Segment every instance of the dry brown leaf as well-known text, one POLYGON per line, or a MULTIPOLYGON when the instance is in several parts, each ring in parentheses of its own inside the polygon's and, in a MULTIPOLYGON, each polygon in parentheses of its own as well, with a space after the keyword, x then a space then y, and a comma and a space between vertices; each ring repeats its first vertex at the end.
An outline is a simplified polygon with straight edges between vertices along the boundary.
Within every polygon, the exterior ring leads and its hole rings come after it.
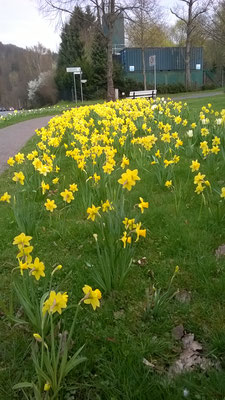
POLYGON ((115 312, 114 313, 114 317, 115 319, 119 319, 123 318, 125 313, 124 314, 124 310, 120 310, 115 312))
POLYGON ((177 326, 172 329, 172 337, 176 339, 176 340, 180 340, 184 335, 184 328, 182 324, 181 324, 177 326))
POLYGON ((184 303, 189 304, 191 300, 191 292, 186 290, 187 289, 182 289, 184 290, 179 290, 176 295, 175 297, 177 301, 179 301, 181 303, 186 304, 184 303))
MULTIPOLYGON (((202 345, 198 341, 194 340, 194 334, 190 333, 189 334, 185 334, 182 338, 183 350, 180 355, 178 361, 177 359, 169 369, 168 374, 172 377, 183 372, 189 371, 194 369, 194 368, 198 367, 204 370, 214 366, 213 362, 205 357, 201 353, 202 349, 202 345)), ((181 334, 181 327, 176 331, 181 334)), ((175 329, 179 327, 173 328, 175 329)))
POLYGON ((220 246, 219 246, 217 250, 215 252, 216 257, 219 258, 223 256, 225 256, 225 244, 224 244, 220 246))

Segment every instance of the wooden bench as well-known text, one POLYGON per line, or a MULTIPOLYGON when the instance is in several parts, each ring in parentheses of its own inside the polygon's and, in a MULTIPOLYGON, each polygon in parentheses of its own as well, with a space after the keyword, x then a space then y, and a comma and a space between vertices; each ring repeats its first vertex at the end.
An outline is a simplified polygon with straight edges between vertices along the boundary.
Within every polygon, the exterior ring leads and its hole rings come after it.
POLYGON ((140 97, 152 98, 156 98, 157 92, 157 90, 145 90, 143 91, 130 91, 129 96, 126 98, 132 98, 134 99, 140 97))

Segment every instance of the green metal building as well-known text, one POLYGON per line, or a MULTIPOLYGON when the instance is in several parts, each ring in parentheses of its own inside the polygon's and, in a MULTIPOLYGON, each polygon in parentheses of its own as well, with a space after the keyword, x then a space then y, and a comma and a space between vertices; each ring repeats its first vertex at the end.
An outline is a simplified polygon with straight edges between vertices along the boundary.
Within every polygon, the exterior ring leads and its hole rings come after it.
MULTIPOLYGON (((149 87, 153 87, 154 83, 154 67, 149 65, 149 57, 155 55, 156 57, 156 78, 157 84, 163 84, 167 85, 180 83, 185 84, 185 47, 156 47, 154 48, 146 48, 144 51, 147 83, 149 87)), ((140 82, 143 82, 142 52, 140 48, 124 48, 120 53, 120 59, 125 72, 128 77, 140 82)), ((198 87, 203 86, 203 51, 202 47, 193 47, 191 50, 191 77, 193 86, 198 87)))

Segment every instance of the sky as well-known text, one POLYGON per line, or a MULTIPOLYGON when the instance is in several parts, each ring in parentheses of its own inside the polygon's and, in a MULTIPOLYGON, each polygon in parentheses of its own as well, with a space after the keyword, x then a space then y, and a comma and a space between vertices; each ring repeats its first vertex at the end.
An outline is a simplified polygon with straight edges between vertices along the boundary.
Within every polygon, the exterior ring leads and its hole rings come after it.
MULTIPOLYGON (((40 14, 38 7, 38 0, 0 0, 0 41, 4 44, 12 44, 24 48, 34 46, 39 42, 45 47, 57 52, 60 44, 60 27, 56 29, 54 21, 52 21, 40 14)), ((169 9, 177 0, 160 0, 161 5, 166 8, 172 19, 169 9)))
POLYGON ((35 0, 0 0, 0 41, 4 44, 12 44, 24 48, 33 46, 40 42, 43 46, 57 52, 60 42, 60 28, 56 33, 54 22, 42 16, 38 9, 38 2, 35 0))

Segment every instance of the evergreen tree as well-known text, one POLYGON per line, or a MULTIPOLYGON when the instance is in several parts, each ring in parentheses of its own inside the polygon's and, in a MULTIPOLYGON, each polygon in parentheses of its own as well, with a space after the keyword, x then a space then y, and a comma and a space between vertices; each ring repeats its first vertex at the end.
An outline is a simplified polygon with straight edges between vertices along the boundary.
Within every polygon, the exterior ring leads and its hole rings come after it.
POLYGON ((96 92, 96 96, 105 96, 107 88, 107 45, 106 41, 99 31, 96 30, 92 46, 91 58, 92 70, 92 81, 93 87, 96 92))
POLYGON ((93 24, 95 17, 91 13, 90 9, 88 7, 84 13, 80 7, 75 7, 74 11, 69 21, 63 27, 61 35, 61 41, 58 58, 56 78, 56 82, 62 98, 67 99, 71 98, 73 83, 73 73, 66 73, 66 68, 69 67, 80 66, 84 72, 84 78, 91 79, 87 74, 90 70, 89 66, 88 53, 86 49, 90 48, 90 44, 92 37, 93 24))

